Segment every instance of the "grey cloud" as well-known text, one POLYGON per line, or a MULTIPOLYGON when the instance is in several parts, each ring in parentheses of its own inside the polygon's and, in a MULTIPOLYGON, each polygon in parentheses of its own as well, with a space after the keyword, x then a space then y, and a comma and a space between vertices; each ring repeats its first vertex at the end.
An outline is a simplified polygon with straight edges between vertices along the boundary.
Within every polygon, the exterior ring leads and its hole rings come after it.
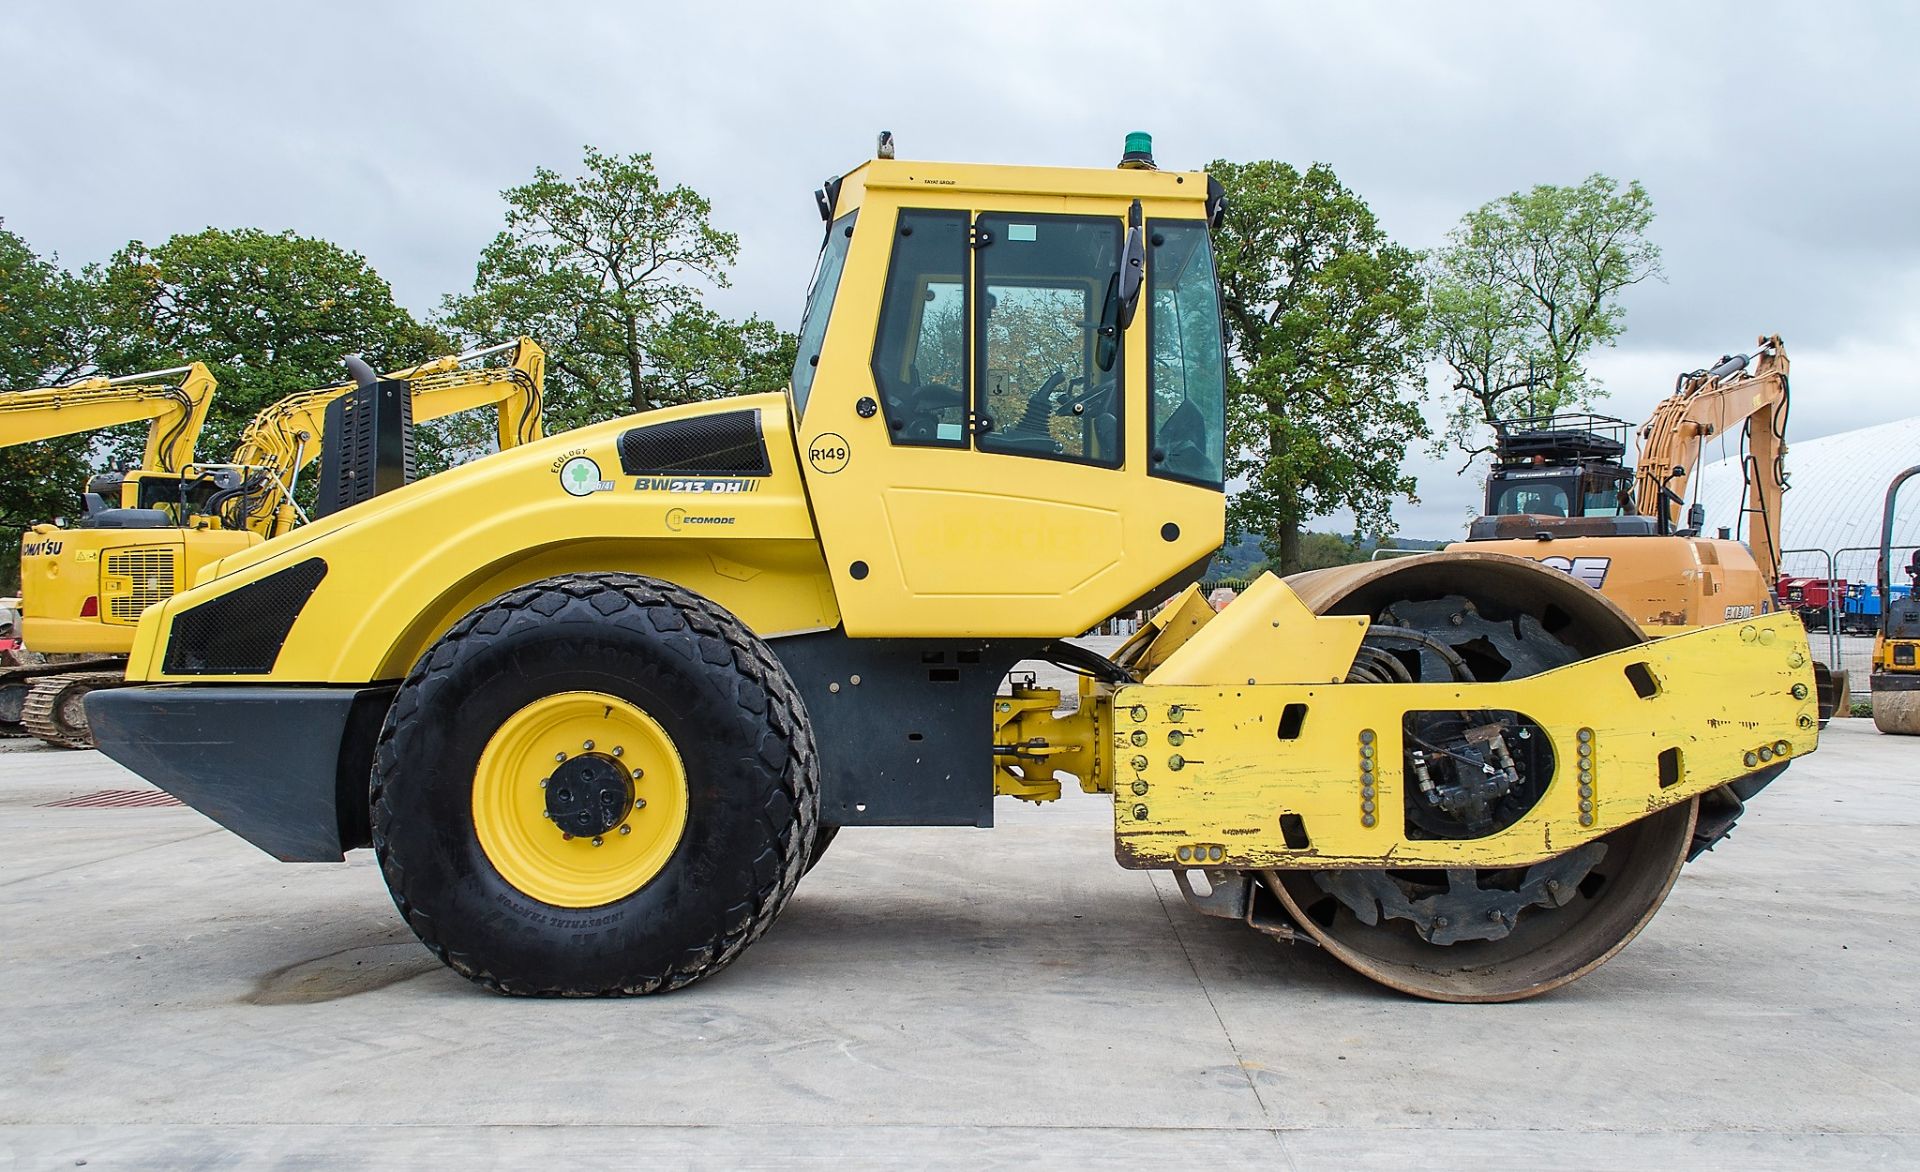
MULTIPOLYGON (((1913 387, 1876 365, 1913 340, 1920 296, 1920 76, 1906 60, 1920 17, 1906 7, 1648 3, 1609 5, 1234 4, 1173 6, 1116 0, 1099 6, 841 4, 334 3, 327 6, 25 2, 0 13, 0 105, 9 147, 0 159, 0 216, 37 246, 74 263, 103 259, 132 236, 152 240, 210 225, 292 227, 363 251, 416 311, 469 284, 476 255, 500 225, 499 192, 541 164, 569 173, 587 142, 611 151, 653 151, 664 175, 711 195, 719 222, 742 236, 741 262, 717 306, 793 325, 818 238, 810 188, 863 157, 884 125, 909 156, 1110 166, 1128 129, 1152 129, 1163 163, 1193 166, 1215 157, 1329 161, 1404 243, 1431 248, 1464 210, 1533 182, 1574 182, 1595 170, 1644 181, 1655 198, 1669 279, 1631 292, 1628 339, 1600 366, 1646 378, 1671 355, 1714 356, 1763 329, 1783 332, 1806 363, 1834 355, 1853 383, 1840 395, 1816 366, 1797 367, 1824 398, 1806 417, 1831 430, 1911 411, 1913 387)), ((1478 490, 1453 462, 1419 463, 1425 506, 1405 513, 1409 533, 1462 514, 1478 490)), ((1644 387, 1616 386, 1622 414, 1644 387)))

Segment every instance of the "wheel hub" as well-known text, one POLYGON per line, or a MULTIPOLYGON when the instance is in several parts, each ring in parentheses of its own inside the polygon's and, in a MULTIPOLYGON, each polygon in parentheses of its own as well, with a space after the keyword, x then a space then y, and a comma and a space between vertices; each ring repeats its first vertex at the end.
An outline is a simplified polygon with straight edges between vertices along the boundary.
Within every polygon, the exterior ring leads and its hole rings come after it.
POLYGON ((545 782, 545 802, 547 815, 563 833, 589 838, 604 835, 623 823, 634 808, 635 794, 632 774, 620 761, 601 753, 588 753, 570 758, 556 768, 545 782))
POLYGON ((621 899, 653 880, 673 855, 687 826, 690 799, 685 765, 672 738, 660 723, 628 700, 603 692, 573 691, 541 697, 505 718, 489 739, 474 768, 472 807, 474 832, 487 859, 500 876, 525 896, 561 907, 595 907, 621 899))

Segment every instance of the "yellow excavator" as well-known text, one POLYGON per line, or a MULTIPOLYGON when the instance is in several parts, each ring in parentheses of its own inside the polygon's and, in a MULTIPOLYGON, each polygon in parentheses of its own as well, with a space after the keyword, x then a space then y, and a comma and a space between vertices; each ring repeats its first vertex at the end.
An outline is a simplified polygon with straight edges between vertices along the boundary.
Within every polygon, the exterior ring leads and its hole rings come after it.
MULTIPOLYGON (((83 700, 90 691, 118 684, 139 615, 224 558, 285 532, 303 519, 295 497, 299 475, 325 450, 327 412, 373 375, 358 382, 294 393, 262 410, 248 426, 232 459, 225 463, 177 461, 127 473, 123 481, 95 477, 78 528, 38 524, 25 535, 22 548, 23 642, 34 653, 89 653, 94 659, 20 678, 19 728, 53 745, 91 748, 83 700)), ((539 439, 545 353, 531 339, 521 340, 436 359, 386 376, 407 390, 412 421, 421 423, 490 404, 497 412, 497 440, 505 448, 539 439)))
MULTIPOLYGON (((423 423, 487 406, 495 407, 495 443, 498 451, 541 439, 545 354, 531 338, 524 338, 441 358, 385 376, 411 385, 413 423, 423 423)), ((226 511, 228 527, 242 526, 267 538, 283 533, 306 520, 293 496, 301 471, 320 455, 326 432, 326 410, 359 384, 352 383, 291 394, 260 413, 243 433, 231 466, 246 473, 226 511)))
MULTIPOLYGON (((1660 905, 1686 860, 1723 838, 1745 801, 1818 743, 1806 633, 1785 612, 1655 640, 1607 597, 1531 560, 1472 550, 1262 579, 1216 615, 1197 586, 1225 531, 1227 361, 1210 232, 1224 214, 1224 191, 1206 173, 1157 170, 1146 135, 1130 135, 1120 168, 1105 170, 939 163, 893 158, 891 147, 816 192, 825 228, 789 389, 642 412, 513 449, 378 496, 238 556, 142 616, 126 686, 87 698, 101 750, 279 859, 319 861, 371 844, 403 920, 444 963, 488 989, 525 996, 641 994, 677 989, 722 969, 765 933, 839 826, 991 826, 996 796, 1051 802, 1070 784, 1111 801, 1113 851, 1122 867, 1173 871, 1193 907, 1285 940, 1311 941, 1378 982, 1442 1001, 1515 1000, 1566 984, 1621 950, 1660 905), (1114 614, 1167 599, 1155 620, 1111 658, 1066 641, 1114 614), (1050 660, 1078 675, 1078 705, 1016 673, 1022 659, 1050 660)), ((374 441, 360 473, 392 472, 374 441)))
MULTIPOLYGON (((1626 467, 1627 422, 1585 413, 1497 422, 1495 460, 1487 483, 1484 515, 1470 524, 1468 539, 1446 549, 1508 553, 1553 567, 1602 592, 1652 634, 1752 618, 1776 610, 1783 494, 1786 489, 1786 428, 1790 405, 1789 359, 1779 335, 1761 336, 1754 353, 1723 356, 1717 364, 1680 375, 1673 392, 1638 429, 1638 464, 1626 467), (1687 505, 1687 491, 1709 440, 1738 435, 1745 489, 1739 524, 1707 537, 1702 507, 1687 505)), ((1823 720, 1844 696, 1844 675, 1835 677, 1823 663, 1818 669, 1823 720)))
MULTIPOLYGON (((106 555, 123 590, 108 597, 109 615, 100 615, 97 595, 86 621, 86 638, 25 641, 25 630, 17 632, 25 646, 14 661, 0 667, 0 735, 23 734, 23 709, 30 689, 39 678, 116 668, 130 645, 138 611, 128 604, 137 595, 135 566, 121 564, 122 550, 143 540, 121 531, 127 515, 120 492, 137 500, 145 483, 168 484, 193 466, 195 452, 218 382, 205 365, 197 362, 185 366, 115 377, 99 376, 54 386, 0 393, 0 448, 145 421, 149 424, 141 464, 113 480, 111 506, 94 490, 109 487, 100 479, 89 483, 90 524, 98 525, 86 562, 89 569, 104 569, 106 555), (105 625, 116 616, 120 625, 105 625)), ((23 534, 22 566, 60 563, 78 553, 68 547, 74 531, 43 523, 23 534)), ((34 625, 29 620, 47 583, 43 577, 30 584, 23 571, 22 628, 34 625)), ((217 541, 201 550, 200 565, 244 546, 241 542, 217 541)))

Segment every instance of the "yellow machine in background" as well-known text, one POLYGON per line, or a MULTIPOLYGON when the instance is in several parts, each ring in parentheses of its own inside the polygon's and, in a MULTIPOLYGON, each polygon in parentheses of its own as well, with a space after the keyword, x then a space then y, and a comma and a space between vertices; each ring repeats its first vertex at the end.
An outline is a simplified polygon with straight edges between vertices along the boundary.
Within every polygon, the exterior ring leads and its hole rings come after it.
POLYGON ((992 824, 995 794, 1047 801, 1069 781, 1112 799, 1116 856, 1123 866, 1174 870, 1194 906, 1285 938, 1308 936, 1371 977, 1428 998, 1474 1001, 1526 997, 1572 980, 1621 949, 1660 904, 1684 861, 1724 836, 1746 800, 1818 741, 1805 633, 1784 613, 1652 642, 1606 597, 1533 562, 1489 553, 1443 554, 1261 581, 1217 617, 1192 588, 1223 536, 1226 360, 1210 234, 1225 197, 1205 173, 1158 171, 1140 134, 1118 170, 1080 170, 873 159, 816 194, 826 228, 789 391, 680 406, 607 422, 486 458, 335 514, 239 556, 143 616, 125 687, 89 698, 102 750, 280 859, 323 861, 371 844, 404 919, 447 964, 490 989, 519 994, 622 994, 674 989, 721 969, 767 928, 839 826, 992 824), (1139 638, 1110 660, 1065 641, 1117 612, 1175 598, 1139 638), (1000 688, 1021 659, 1048 659, 1082 675, 1077 712, 1028 679, 1000 688))
POLYGON ((1884 501, 1882 530, 1876 580, 1881 606, 1880 626, 1875 633, 1871 662, 1870 695, 1873 719, 1880 732, 1904 735, 1920 735, 1920 550, 1913 551, 1906 567, 1897 570, 1894 534, 1897 504, 1902 487, 1920 474, 1920 465, 1902 471, 1889 485, 1884 501), (1893 587, 1895 577, 1907 577, 1905 596, 1895 596, 1893 587))
MULTIPOLYGON (((144 483, 168 484, 190 467, 218 382, 203 363, 118 377, 95 377, 57 386, 0 393, 0 446, 11 446, 147 420, 148 426, 141 465, 117 477, 99 478, 88 486, 88 508, 103 526, 116 526, 127 518, 122 492, 136 500, 144 483), (111 502, 95 489, 111 491, 111 502)), ((22 537, 22 609, 23 661, 0 667, 0 736, 24 733, 23 710, 36 681, 46 677, 115 668, 132 643, 133 625, 144 606, 157 598, 144 584, 152 578, 151 560, 138 551, 149 538, 104 527, 90 543, 82 564, 85 580, 93 582, 104 572, 121 587, 101 614, 97 589, 88 592, 93 605, 71 639, 48 638, 44 647, 31 619, 49 598, 64 593, 70 575, 36 572, 78 559, 79 550, 70 547, 73 531, 49 524, 36 526, 22 537)), ((231 541, 203 551, 202 563, 242 547, 231 541)))
POLYGON ((143 420, 150 421, 140 473, 176 474, 191 462, 217 383, 205 365, 197 362, 186 366, 116 377, 101 376, 45 388, 0 392, 0 448, 76 434, 143 420))
MULTIPOLYGON (((103 658, 26 679, 19 720, 24 731, 63 747, 91 747, 83 700, 91 690, 120 683, 122 657, 131 648, 135 623, 146 608, 173 595, 210 566, 295 526, 302 518, 294 498, 299 475, 323 451, 326 407, 354 389, 352 383, 294 393, 262 410, 248 426, 232 459, 225 463, 182 461, 129 472, 117 487, 97 477, 90 487, 87 512, 76 528, 38 524, 24 536, 22 551, 24 642, 35 653, 86 654, 103 658), (105 506, 101 490, 118 490, 120 507, 105 506)), ((540 438, 544 352, 529 339, 436 359, 387 376, 409 385, 414 419, 421 423, 479 407, 495 407, 499 443, 506 448, 540 438), (504 354, 505 362, 471 365, 504 354)))
MULTIPOLYGON (((1715 365, 1678 376, 1675 389, 1638 429, 1638 461, 1631 471, 1624 464, 1626 422, 1588 414, 1509 420, 1496 425, 1495 463, 1487 484, 1485 514, 1470 525, 1468 541, 1446 549, 1500 552, 1537 560, 1600 590, 1651 633, 1669 633, 1717 623, 1749 619, 1776 610, 1790 391, 1789 361, 1779 335, 1759 337, 1755 355, 1726 355, 1715 365), (1687 507, 1687 490, 1709 440, 1737 434, 1745 488, 1739 527, 1706 537, 1699 506, 1687 507)), ((1846 675, 1816 664, 1822 720, 1846 700, 1846 675)))
MULTIPOLYGON (((541 439, 545 353, 531 338, 524 338, 437 359, 386 376, 411 384, 413 422, 423 423, 483 407, 495 408, 497 451, 541 439), (505 362, 476 367, 468 364, 503 355, 505 362)), ((255 486, 240 493, 222 522, 231 528, 242 527, 269 538, 305 521, 293 497, 301 471, 319 456, 324 441, 326 408, 354 388, 351 383, 292 394, 259 413, 243 434, 231 464, 248 474, 255 486)))

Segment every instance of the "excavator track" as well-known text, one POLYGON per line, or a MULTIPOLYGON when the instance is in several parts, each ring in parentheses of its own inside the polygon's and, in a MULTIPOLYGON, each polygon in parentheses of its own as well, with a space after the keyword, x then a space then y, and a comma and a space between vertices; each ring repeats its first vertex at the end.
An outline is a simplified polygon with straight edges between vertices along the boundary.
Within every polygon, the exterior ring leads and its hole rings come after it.
POLYGON ((76 749, 91 749, 96 745, 86 719, 84 697, 96 689, 121 685, 125 681, 122 672, 73 672, 35 678, 29 687, 22 711, 22 723, 27 733, 57 747, 76 749))
POLYGON ((36 736, 23 722, 26 699, 35 682, 43 678, 82 672, 111 672, 117 675, 126 661, 119 657, 79 656, 37 656, 30 652, 12 652, 0 666, 0 738, 36 736))

